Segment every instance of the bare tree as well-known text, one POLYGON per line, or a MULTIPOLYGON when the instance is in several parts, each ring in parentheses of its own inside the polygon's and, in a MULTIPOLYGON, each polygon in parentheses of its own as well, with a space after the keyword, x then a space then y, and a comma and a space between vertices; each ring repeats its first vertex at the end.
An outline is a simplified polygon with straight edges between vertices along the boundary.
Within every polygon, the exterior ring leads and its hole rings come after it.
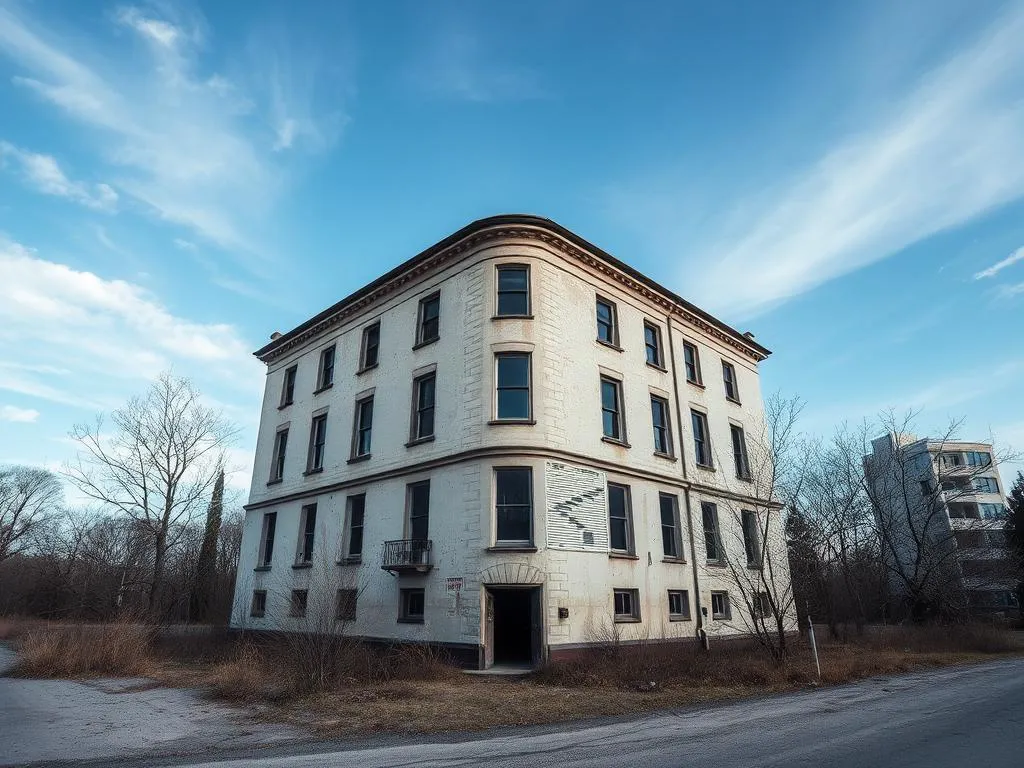
POLYGON ((35 532, 59 513, 63 500, 63 491, 59 478, 49 470, 26 466, 0 466, 0 562, 27 549, 35 532))
POLYGON ((219 412, 201 404, 200 395, 189 380, 164 372, 144 396, 135 398, 109 416, 113 431, 106 433, 102 416, 92 425, 77 425, 70 434, 80 445, 77 460, 67 465, 64 472, 84 495, 131 518, 149 535, 152 555, 148 585, 148 605, 154 617, 160 610, 167 555, 195 517, 204 511, 225 458, 225 452, 237 431, 219 412))

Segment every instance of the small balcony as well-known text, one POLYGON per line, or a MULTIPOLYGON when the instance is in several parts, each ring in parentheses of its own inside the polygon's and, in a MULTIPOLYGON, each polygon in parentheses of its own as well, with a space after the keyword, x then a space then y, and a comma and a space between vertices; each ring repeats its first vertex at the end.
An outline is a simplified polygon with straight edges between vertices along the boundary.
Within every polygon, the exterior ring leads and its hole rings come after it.
POLYGON ((382 554, 382 569, 395 573, 418 573, 425 574, 433 568, 432 555, 432 541, 424 539, 409 539, 405 540, 394 540, 384 542, 382 554))

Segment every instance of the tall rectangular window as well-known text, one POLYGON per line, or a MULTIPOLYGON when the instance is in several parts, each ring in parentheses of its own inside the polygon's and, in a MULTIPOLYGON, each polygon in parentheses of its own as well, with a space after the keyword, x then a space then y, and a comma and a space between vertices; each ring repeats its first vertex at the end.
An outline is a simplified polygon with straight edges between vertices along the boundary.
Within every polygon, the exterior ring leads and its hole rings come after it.
POLYGON ((425 592, 423 588, 400 589, 400 608, 399 621, 409 623, 422 623, 424 620, 425 608, 425 592))
POLYGON ((751 474, 748 457, 744 431, 742 427, 735 425, 730 425, 735 468, 736 468, 736 476, 741 479, 747 480, 751 479, 751 474))
POLYGON ((526 421, 531 419, 531 357, 529 353, 496 353, 496 420, 526 421))
POLYGON ((669 408, 667 400, 659 396, 651 395, 651 404, 654 442, 654 449, 655 453, 671 456, 673 452, 673 446, 671 437, 669 408))
POLYGON ((699 358, 699 354, 696 346, 689 342, 684 342, 683 345, 685 374, 688 382, 699 385, 702 384, 699 358))
POLYGON ((659 498, 663 551, 665 558, 674 559, 682 559, 682 555, 678 501, 675 495, 660 493, 659 498))
POLYGON ((530 467, 495 468, 496 530, 496 542, 506 544, 521 544, 528 545, 532 543, 532 471, 530 467))
POLYGON ((682 621, 690 619, 690 607, 687 590, 668 590, 669 614, 670 621, 682 621))
POLYGON ((644 324, 644 335, 646 362, 650 365, 660 368, 664 367, 661 339, 661 331, 658 325, 645 321, 644 324))
POLYGON ((371 452, 371 444, 374 402, 374 397, 370 396, 356 402, 356 408, 354 426, 353 449, 352 453, 354 458, 369 456, 371 452))
POLYGON ((363 547, 363 539, 365 508, 365 494, 359 494, 348 497, 346 503, 346 521, 343 548, 343 559, 353 561, 361 559, 363 547))
POLYGON ((758 619, 764 619, 774 617, 774 612, 770 595, 766 592, 757 591, 752 594, 752 608, 753 618, 758 619))
POLYGON ((613 589, 614 619, 617 622, 635 622, 640 620, 639 590, 635 589, 613 589))
POLYGON ((599 298, 596 301, 596 311, 597 337, 598 341, 611 346, 618 346, 618 335, 616 311, 615 304, 605 299, 599 298))
POLYGON ((691 415, 695 452, 696 464, 703 467, 709 468, 713 467, 711 448, 707 418, 705 414, 699 411, 691 410, 691 415))
POLYGON ((435 293, 421 300, 419 306, 417 334, 417 345, 421 345, 436 341, 439 337, 440 293, 435 293))
POLYGON ((280 406, 282 408, 293 403, 296 378, 297 374, 297 365, 293 365, 285 370, 283 379, 280 406))
POLYGON ((708 502, 702 502, 701 506, 706 555, 706 559, 710 562, 716 562, 722 559, 721 542, 719 532, 717 508, 715 504, 708 502))
POLYGON ((723 374, 723 378, 726 397, 730 400, 738 403, 740 401, 737 378, 735 368, 732 364, 722 360, 723 374))
POLYGON ((270 477, 271 482, 280 481, 283 477, 285 465, 289 428, 284 428, 277 431, 275 439, 270 477))
POLYGON ((408 485, 408 503, 409 507, 408 518, 408 538, 417 541, 423 541, 429 539, 430 480, 408 485))
POLYGON ((602 419, 603 433, 605 437, 619 441, 625 441, 625 433, 622 415, 622 386, 620 381, 602 376, 600 380, 601 390, 602 419))
POLYGON ((335 619, 338 621, 354 621, 356 618, 356 612, 358 593, 357 589, 351 588, 342 588, 337 590, 336 597, 335 619))
POLYGON ((250 616, 256 618, 263 618, 265 615, 267 599, 267 590, 254 590, 252 597, 252 601, 251 605, 250 616))
POLYGON ((364 328, 362 337, 360 357, 360 372, 377 366, 379 358, 380 330, 380 323, 376 322, 371 325, 364 328))
POLYGON ((299 541, 299 547, 297 559, 297 564, 312 564, 314 548, 317 513, 317 507, 316 503, 302 506, 301 523, 301 533, 299 541))
POLYGON ((414 379, 414 409, 412 421, 411 440, 414 441, 429 438, 434 435, 435 411, 436 374, 432 372, 414 379))
POLYGON ((524 265, 502 265, 497 267, 497 316, 526 316, 530 314, 530 301, 529 268, 524 265))
POLYGON ((313 417, 311 426, 310 437, 310 441, 307 460, 307 473, 321 471, 323 467, 326 438, 327 418, 327 414, 325 413, 313 417))
POLYGON ((277 513, 275 512, 264 513, 261 540, 259 566, 265 568, 271 567, 274 547, 277 513))
POLYGON ((741 511, 741 520, 743 531, 743 536, 747 565, 753 567, 759 567, 761 555, 761 536, 758 519, 756 512, 746 510, 741 511))
POLYGON ((292 590, 291 595, 289 614, 290 617, 301 618, 305 617, 307 612, 308 590, 292 590))
POLYGON ((729 620, 731 617, 731 611, 728 593, 723 591, 713 591, 711 594, 711 606, 712 618, 718 620, 729 620))
POLYGON ((609 523, 610 549, 616 552, 630 554, 634 554, 634 542, 629 487, 624 485, 609 483, 607 487, 609 511, 609 523))
POLYGON ((333 386, 334 378, 336 347, 333 345, 321 351, 318 371, 317 388, 318 392, 333 386))

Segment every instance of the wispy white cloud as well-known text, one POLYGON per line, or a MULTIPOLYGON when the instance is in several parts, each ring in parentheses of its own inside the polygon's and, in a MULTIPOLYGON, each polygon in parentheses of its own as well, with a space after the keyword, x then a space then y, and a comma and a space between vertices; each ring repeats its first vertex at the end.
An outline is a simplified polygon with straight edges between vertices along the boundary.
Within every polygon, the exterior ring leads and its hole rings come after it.
POLYGON ((193 242, 186 240, 182 238, 176 238, 172 241, 176 247, 182 250, 189 251, 195 251, 197 246, 193 242))
POLYGON ((73 181, 66 176, 54 156, 32 152, 18 147, 6 141, 0 141, 0 165, 16 164, 20 167, 21 175, 26 184, 40 193, 65 198, 91 209, 108 212, 116 210, 118 199, 118 193, 106 183, 98 183, 91 186, 83 182, 73 181))
POLYGON ((1019 295, 1024 294, 1024 282, 1019 283, 1002 285, 997 288, 996 296, 1001 299, 1011 299, 1019 295))
POLYGON ((978 280, 993 277, 1003 270, 1024 259, 1024 247, 1020 247, 1007 257, 987 268, 975 274, 973 279, 978 280))
POLYGON ((21 423, 32 423, 38 420, 40 412, 33 409, 26 409, 8 405, 0 406, 0 421, 16 422, 21 423))

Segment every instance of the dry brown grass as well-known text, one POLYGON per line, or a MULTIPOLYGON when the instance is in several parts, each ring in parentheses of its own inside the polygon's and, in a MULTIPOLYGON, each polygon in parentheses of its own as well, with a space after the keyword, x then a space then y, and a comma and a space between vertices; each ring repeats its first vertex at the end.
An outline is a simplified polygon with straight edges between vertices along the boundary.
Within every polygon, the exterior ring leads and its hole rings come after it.
POLYGON ((29 630, 17 639, 18 660, 10 673, 14 676, 42 678, 66 678, 98 675, 125 676, 145 675, 153 669, 152 629, 135 624, 115 623, 110 624, 54 626, 29 630))

